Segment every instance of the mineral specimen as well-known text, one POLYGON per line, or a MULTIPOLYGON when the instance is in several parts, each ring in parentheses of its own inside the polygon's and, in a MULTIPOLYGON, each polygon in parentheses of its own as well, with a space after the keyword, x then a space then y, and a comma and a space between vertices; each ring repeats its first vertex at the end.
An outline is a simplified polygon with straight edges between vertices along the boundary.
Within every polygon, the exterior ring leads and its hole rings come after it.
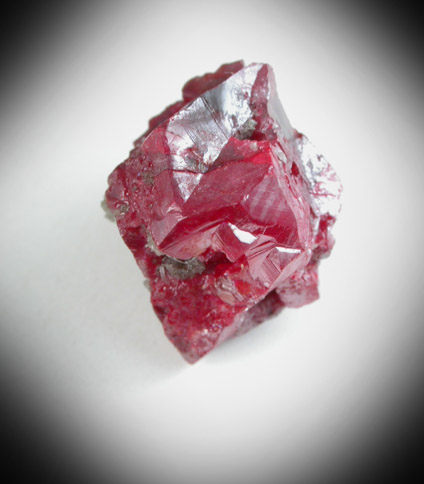
POLYGON ((272 67, 256 62, 245 67, 242 61, 221 66, 217 71, 189 80, 183 88, 182 99, 151 119, 146 133, 136 140, 128 158, 111 173, 105 202, 116 219, 122 237, 134 256, 149 284, 152 304, 167 336, 188 362, 193 363, 228 338, 241 334, 278 312, 284 307, 298 307, 318 299, 318 265, 320 260, 330 254, 334 243, 330 230, 340 209, 341 184, 333 169, 323 157, 317 154, 307 138, 292 128, 278 99, 272 67))

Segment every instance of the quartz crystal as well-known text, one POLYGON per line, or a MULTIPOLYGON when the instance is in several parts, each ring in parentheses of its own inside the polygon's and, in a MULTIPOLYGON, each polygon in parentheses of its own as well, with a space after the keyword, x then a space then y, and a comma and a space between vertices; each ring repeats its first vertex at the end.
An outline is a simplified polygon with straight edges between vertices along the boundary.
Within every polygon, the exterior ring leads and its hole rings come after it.
POLYGON ((330 253, 335 242, 330 231, 340 208, 341 183, 333 169, 304 136, 291 127, 277 95, 272 68, 268 64, 254 63, 247 66, 239 61, 221 66, 217 71, 189 80, 182 89, 182 99, 150 120, 148 130, 136 141, 128 158, 109 175, 106 204, 116 220, 120 233, 148 282, 153 308, 162 323, 166 335, 188 362, 193 363, 226 339, 243 333, 279 312, 284 307, 298 307, 318 299, 318 263, 330 253))

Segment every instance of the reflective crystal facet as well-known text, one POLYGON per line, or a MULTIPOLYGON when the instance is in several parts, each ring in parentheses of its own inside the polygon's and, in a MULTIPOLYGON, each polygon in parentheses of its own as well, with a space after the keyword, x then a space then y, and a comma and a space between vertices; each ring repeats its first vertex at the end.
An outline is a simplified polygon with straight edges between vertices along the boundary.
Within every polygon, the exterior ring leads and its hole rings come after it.
POLYGON ((252 64, 247 67, 241 61, 221 66, 216 72, 192 79, 183 87, 183 100, 172 105, 150 121, 148 131, 136 141, 128 159, 110 174, 106 202, 117 222, 121 234, 149 283, 152 305, 163 325, 166 334, 188 362, 193 363, 226 339, 245 332, 281 310, 284 306, 298 307, 318 299, 318 266, 320 259, 329 255, 334 244, 330 230, 340 209, 341 184, 333 169, 304 136, 292 128, 278 98, 272 68, 266 64, 252 64))

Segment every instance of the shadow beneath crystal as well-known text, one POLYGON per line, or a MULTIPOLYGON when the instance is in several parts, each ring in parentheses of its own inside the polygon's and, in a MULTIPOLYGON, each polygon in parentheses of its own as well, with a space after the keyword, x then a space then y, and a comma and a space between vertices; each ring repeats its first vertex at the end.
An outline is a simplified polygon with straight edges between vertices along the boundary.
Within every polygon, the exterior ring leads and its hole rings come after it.
POLYGON ((223 342, 204 358, 205 363, 214 367, 225 366, 231 364, 242 364, 251 362, 252 357, 261 353, 270 351, 284 339, 284 334, 286 333, 290 319, 290 313, 283 309, 280 313, 265 320, 245 333, 223 342))

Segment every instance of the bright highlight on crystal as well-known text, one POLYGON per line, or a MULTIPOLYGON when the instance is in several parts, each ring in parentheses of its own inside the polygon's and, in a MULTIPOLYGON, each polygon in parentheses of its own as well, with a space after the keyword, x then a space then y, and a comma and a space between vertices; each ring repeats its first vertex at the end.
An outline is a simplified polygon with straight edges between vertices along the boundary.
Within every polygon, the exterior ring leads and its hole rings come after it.
POLYGON ((340 209, 341 184, 334 170, 322 156, 317 154, 307 138, 292 128, 278 99, 272 68, 266 64, 255 63, 245 67, 242 61, 221 66, 217 71, 188 81, 183 88, 183 98, 150 120, 148 131, 137 140, 127 160, 119 165, 110 176, 105 202, 117 221, 121 235, 149 283, 152 305, 164 328, 165 333, 187 361, 193 363, 226 339, 243 333, 279 312, 284 307, 298 307, 318 299, 318 265, 320 260, 330 254, 334 243, 330 230, 340 209))

